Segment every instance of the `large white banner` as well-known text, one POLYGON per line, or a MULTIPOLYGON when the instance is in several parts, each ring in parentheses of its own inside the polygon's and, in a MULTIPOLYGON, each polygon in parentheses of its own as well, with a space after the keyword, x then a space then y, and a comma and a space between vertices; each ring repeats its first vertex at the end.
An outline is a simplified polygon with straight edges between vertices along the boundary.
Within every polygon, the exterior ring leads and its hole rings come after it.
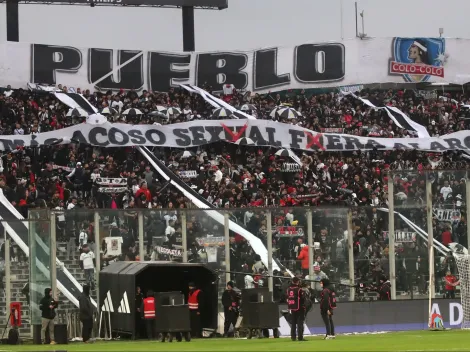
POLYGON ((464 39, 429 38, 398 38, 374 38, 363 40, 357 38, 338 42, 312 44, 308 43, 291 47, 274 47, 248 51, 177 53, 125 49, 117 50, 102 48, 80 48, 37 44, 7 43, 1 45, 1 55, 0 80, 15 87, 26 87, 27 82, 53 84, 92 90, 125 89, 165 91, 182 83, 205 87, 209 86, 214 91, 222 91, 224 85, 233 84, 236 88, 257 92, 267 92, 277 90, 297 88, 331 87, 391 82, 440 82, 461 84, 470 81, 470 65, 467 59, 470 55, 470 40, 464 39))
POLYGON ((371 150, 375 148, 382 150, 402 149, 441 152, 449 150, 470 150, 470 131, 461 131, 440 137, 424 138, 383 138, 363 137, 333 133, 319 133, 294 125, 264 120, 202 120, 161 126, 151 125, 137 125, 104 123, 100 125, 82 124, 59 130, 32 135, 22 135, 0 136, 0 150, 11 150, 20 147, 34 147, 70 143, 83 143, 103 147, 146 146, 156 146, 182 148, 196 147, 202 145, 223 141, 232 143, 304 150, 325 151, 340 151, 371 150))

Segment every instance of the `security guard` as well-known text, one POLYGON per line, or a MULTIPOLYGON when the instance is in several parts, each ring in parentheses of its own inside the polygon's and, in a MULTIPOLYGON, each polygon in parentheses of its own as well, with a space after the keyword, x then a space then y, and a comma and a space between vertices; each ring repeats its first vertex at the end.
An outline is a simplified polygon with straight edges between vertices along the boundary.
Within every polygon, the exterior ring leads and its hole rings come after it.
POLYGON ((196 288, 195 284, 192 281, 189 285, 188 304, 190 312, 190 316, 191 336, 198 338, 202 337, 201 321, 201 313, 202 291, 196 288))
POLYGON ((155 339, 156 335, 155 331, 156 325, 155 317, 156 319, 155 310, 155 301, 154 294, 152 290, 147 290, 147 297, 144 299, 141 307, 142 317, 144 319, 147 333, 147 339, 151 340, 155 339))
POLYGON ((291 315, 291 340, 295 342, 298 337, 298 341, 306 341, 303 337, 304 328, 305 312, 306 309, 305 304, 305 293, 302 289, 300 285, 300 280, 298 277, 294 277, 291 284, 287 290, 287 298, 288 308, 291 315))

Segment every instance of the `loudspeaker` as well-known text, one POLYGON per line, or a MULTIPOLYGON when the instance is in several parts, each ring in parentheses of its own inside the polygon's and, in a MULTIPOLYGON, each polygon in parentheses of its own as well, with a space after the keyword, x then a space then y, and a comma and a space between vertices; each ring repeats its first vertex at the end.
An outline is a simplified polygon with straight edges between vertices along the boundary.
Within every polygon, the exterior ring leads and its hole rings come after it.
POLYGON ((254 288, 252 289, 243 289, 242 292, 242 310, 245 303, 258 303, 271 302, 273 301, 272 294, 269 290, 269 288, 254 288))
MULTIPOLYGON (((68 344, 68 336, 67 325, 65 324, 56 324, 54 327, 54 334, 55 342, 59 344, 68 344)), ((40 344, 42 343, 41 338, 41 325, 37 324, 38 325, 33 325, 33 343, 36 344, 40 344)), ((50 339, 49 330, 46 330, 45 341, 46 345, 50 343, 50 339)))
POLYGON ((20 340, 19 337, 19 333, 17 329, 10 329, 8 336, 7 343, 7 344, 11 345, 15 345, 19 344, 20 340))
POLYGON ((156 332, 183 332, 190 331, 190 314, 188 305, 183 303, 185 302, 184 295, 180 292, 161 292, 155 294, 156 327, 155 328, 156 332))
POLYGON ((242 290, 242 304, 241 304, 243 319, 243 327, 248 328, 275 328, 279 327, 279 304, 273 301, 272 293, 269 290, 269 288, 254 288, 252 289, 246 289, 242 290))
POLYGON ((275 328, 279 327, 279 305, 274 302, 268 302, 266 303, 250 303, 243 305, 243 327, 248 328, 275 328))

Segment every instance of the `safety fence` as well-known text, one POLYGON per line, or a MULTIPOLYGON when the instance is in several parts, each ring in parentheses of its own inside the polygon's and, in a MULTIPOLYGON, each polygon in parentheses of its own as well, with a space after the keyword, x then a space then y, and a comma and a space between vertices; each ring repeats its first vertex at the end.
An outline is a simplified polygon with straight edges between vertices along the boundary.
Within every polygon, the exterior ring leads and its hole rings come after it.
MULTIPOLYGON (((219 272, 221 289, 229 279, 240 288, 266 285, 271 288, 276 299, 282 300, 286 281, 292 275, 308 277, 314 290, 322 277, 327 276, 337 285, 339 299, 343 301, 373 301, 378 299, 377 291, 384 280, 390 280, 390 299, 417 299, 431 297, 441 298, 459 296, 459 285, 451 286, 449 280, 458 281, 457 267, 448 245, 453 242, 468 247, 469 223, 466 218, 470 204, 470 185, 466 169, 446 170, 400 169, 395 165, 392 171, 382 175, 380 165, 377 169, 361 171, 378 173, 374 183, 361 184, 361 172, 357 172, 355 184, 332 183, 331 187, 336 187, 337 206, 326 205, 319 188, 318 194, 298 196, 282 207, 233 208, 227 207, 208 210, 194 208, 180 209, 85 209, 78 207, 64 211, 30 210, 28 220, 5 220, 6 228, 4 247, 1 264, 6 287, 5 305, 14 300, 26 300, 17 291, 26 283, 30 283, 29 299, 34 303, 29 306, 33 325, 40 315, 37 306, 45 287, 54 287, 54 264, 50 258, 57 258, 61 263, 56 268, 57 282, 68 276, 75 287, 59 286, 65 309, 72 309, 77 292, 67 295, 66 290, 71 292, 87 282, 93 286, 92 296, 97 298, 99 291, 98 273, 100 269, 117 261, 150 260, 204 263, 219 272), (80 256, 84 251, 85 243, 96 257, 96 268, 91 274, 80 267, 80 256), (29 236, 12 238, 11 232, 21 233, 15 222, 28 223, 29 236), (26 246, 30 251, 29 267, 20 263, 28 259, 22 254, 26 246), (304 198, 317 202, 318 206, 299 206, 304 198)), ((73 310, 68 310, 67 321, 70 333, 77 335, 78 323, 73 310)))

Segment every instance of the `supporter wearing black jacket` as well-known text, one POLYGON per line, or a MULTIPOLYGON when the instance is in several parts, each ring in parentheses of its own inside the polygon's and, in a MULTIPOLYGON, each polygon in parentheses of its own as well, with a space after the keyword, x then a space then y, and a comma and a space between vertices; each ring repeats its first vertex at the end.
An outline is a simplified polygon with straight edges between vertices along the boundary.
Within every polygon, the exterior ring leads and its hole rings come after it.
POLYGON ((46 331, 49 330, 50 344, 55 344, 54 337, 54 319, 56 315, 55 310, 58 306, 58 302, 52 297, 52 292, 51 288, 45 288, 45 295, 40 302, 40 306, 42 321, 41 338, 44 344, 46 340, 46 331))
POLYGON ((238 293, 234 291, 234 284, 231 280, 227 283, 227 287, 222 296, 222 304, 224 308, 224 314, 225 318, 224 327, 224 337, 228 337, 228 332, 231 325, 235 328, 237 320, 239 315, 240 297, 238 293))
POLYGON ((333 317, 333 311, 335 304, 334 290, 330 287, 330 283, 328 279, 322 279, 320 283, 323 289, 321 293, 320 308, 321 315, 325 325, 326 329, 326 334, 325 339, 334 339, 335 337, 334 325, 332 317, 333 317))
POLYGON ((82 324, 82 334, 83 342, 86 343, 90 340, 93 328, 93 311, 94 311, 90 296, 90 286, 84 284, 83 288, 83 292, 79 298, 79 317, 82 324))
POLYGON ((391 285, 390 281, 386 279, 387 278, 383 275, 382 275, 379 282, 380 282, 380 286, 379 286, 377 291, 379 295, 379 300, 386 301, 392 300, 391 299, 391 285))

